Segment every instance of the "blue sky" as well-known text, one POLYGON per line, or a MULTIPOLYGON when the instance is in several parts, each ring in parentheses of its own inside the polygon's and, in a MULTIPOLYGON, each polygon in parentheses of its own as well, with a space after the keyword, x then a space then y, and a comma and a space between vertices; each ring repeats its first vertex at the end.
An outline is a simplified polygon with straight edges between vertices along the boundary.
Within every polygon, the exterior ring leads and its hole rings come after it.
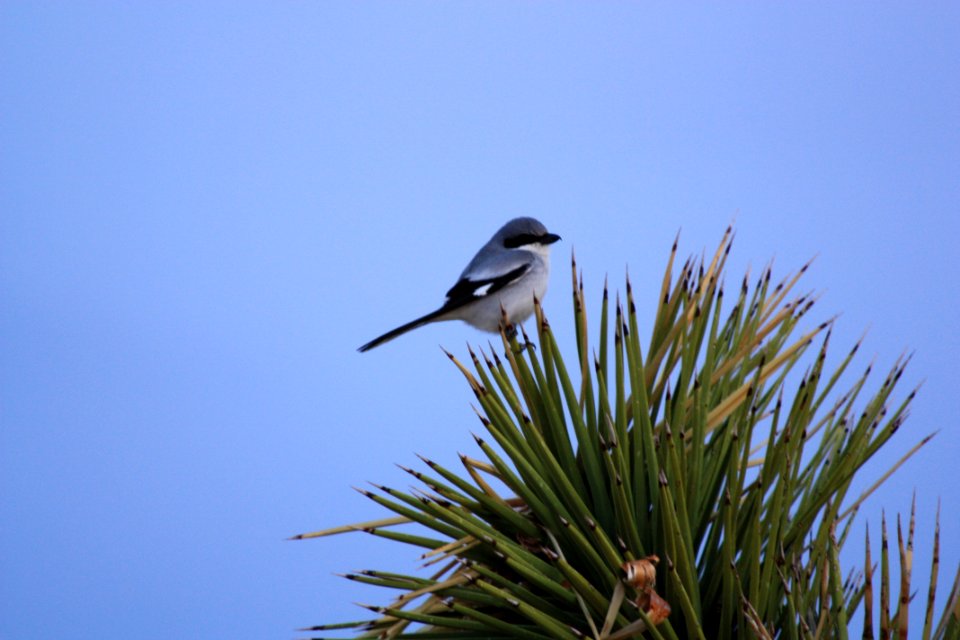
POLYGON ((711 249, 731 220, 737 227, 730 277, 774 261, 779 276, 817 255, 805 286, 822 294, 812 322, 837 315, 834 359, 868 329, 858 368, 874 359, 882 372, 903 352, 915 353, 903 389, 924 383, 905 426, 867 472, 874 479, 924 434, 941 433, 862 509, 861 524, 907 509, 918 491, 917 581, 926 579, 937 500, 943 501, 944 575, 960 563, 960 504, 953 486, 960 439, 957 392, 960 206, 960 12, 956 3, 896 3, 686 5, 609 3, 2 3, 0 11, 0 637, 290 638, 299 626, 363 617, 351 603, 384 597, 332 575, 362 568, 412 569, 415 551, 359 536, 295 543, 283 539, 293 534, 382 515, 349 487, 371 481, 407 486, 395 463, 414 464, 416 452, 453 464, 457 451, 473 452, 471 393, 436 345, 460 352, 487 337, 458 322, 428 327, 362 356, 354 349, 376 335, 435 307, 476 248, 510 217, 532 214, 561 235, 546 311, 569 344, 568 252, 574 247, 595 301, 606 273, 617 286, 627 265, 640 299, 653 304, 669 246, 679 229, 684 255, 711 249))

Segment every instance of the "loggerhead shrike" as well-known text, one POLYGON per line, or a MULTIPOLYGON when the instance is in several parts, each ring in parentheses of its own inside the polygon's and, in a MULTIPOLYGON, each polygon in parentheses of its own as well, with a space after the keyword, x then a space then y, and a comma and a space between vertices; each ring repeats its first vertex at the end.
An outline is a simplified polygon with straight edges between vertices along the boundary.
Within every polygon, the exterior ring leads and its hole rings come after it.
POLYGON ((511 323, 521 323, 534 312, 534 297, 542 301, 548 285, 550 244, 560 240, 560 236, 548 232, 542 223, 532 217, 519 217, 509 221, 479 250, 461 274, 459 280, 447 293, 445 303, 438 309, 388 332, 362 346, 357 350, 364 352, 428 323, 449 320, 462 320, 479 329, 494 333, 499 331, 502 307, 511 323))

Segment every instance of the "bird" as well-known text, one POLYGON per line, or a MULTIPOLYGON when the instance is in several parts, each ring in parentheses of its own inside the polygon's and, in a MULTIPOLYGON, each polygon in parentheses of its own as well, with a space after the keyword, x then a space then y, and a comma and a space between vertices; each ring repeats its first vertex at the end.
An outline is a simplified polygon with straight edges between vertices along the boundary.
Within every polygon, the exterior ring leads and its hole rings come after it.
POLYGON ((503 312, 511 324, 521 323, 534 312, 534 300, 542 300, 548 286, 550 245, 560 240, 561 236, 549 232, 541 222, 531 217, 519 217, 510 220, 500 228, 469 262, 457 281, 447 292, 445 302, 438 309, 389 331, 358 348, 359 352, 365 352, 429 323, 451 320, 462 320, 481 330, 493 333, 499 332, 503 312))

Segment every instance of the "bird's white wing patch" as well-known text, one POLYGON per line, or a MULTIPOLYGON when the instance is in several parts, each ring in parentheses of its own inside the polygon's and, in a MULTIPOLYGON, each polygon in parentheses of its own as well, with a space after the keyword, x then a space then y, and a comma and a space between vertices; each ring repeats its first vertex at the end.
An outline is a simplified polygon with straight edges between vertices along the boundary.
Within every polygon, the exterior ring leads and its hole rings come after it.
POLYGON ((483 285, 477 288, 473 292, 474 296, 481 297, 486 295, 494 283, 491 282, 483 285))

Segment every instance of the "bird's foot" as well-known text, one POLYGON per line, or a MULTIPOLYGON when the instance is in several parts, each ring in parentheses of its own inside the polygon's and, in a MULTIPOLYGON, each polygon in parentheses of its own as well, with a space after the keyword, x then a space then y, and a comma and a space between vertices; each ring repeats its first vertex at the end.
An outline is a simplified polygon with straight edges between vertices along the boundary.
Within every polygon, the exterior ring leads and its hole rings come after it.
POLYGON ((536 345, 531 342, 525 342, 518 345, 518 348, 513 352, 517 355, 521 354, 528 349, 532 350, 536 350, 536 345))
POLYGON ((537 346, 532 342, 524 331, 522 335, 522 342, 520 339, 520 335, 518 331, 518 325, 512 324, 508 324, 504 330, 504 334, 507 339, 508 343, 514 343, 516 340, 517 347, 511 349, 514 354, 517 355, 521 354, 529 348, 534 350, 537 346))

